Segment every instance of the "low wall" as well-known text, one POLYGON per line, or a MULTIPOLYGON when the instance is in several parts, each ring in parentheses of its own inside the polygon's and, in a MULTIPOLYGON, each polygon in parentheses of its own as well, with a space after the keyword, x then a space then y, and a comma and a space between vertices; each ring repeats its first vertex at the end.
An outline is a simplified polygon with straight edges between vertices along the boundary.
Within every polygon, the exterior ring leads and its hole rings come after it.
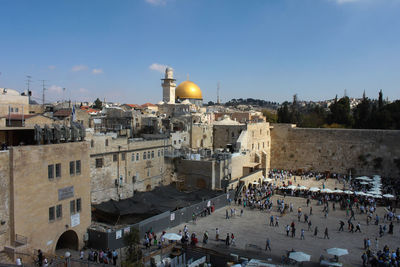
POLYGON ((93 230, 95 229, 88 229, 89 236, 88 247, 95 249, 106 249, 104 248, 116 249, 124 247, 124 235, 128 234, 131 228, 135 228, 139 230, 139 237, 142 241, 145 233, 151 229, 155 232, 158 233, 162 231, 166 231, 170 228, 191 221, 193 213, 198 214, 203 211, 203 209, 209 205, 214 205, 215 209, 218 209, 224 207, 228 204, 228 199, 232 193, 226 193, 214 198, 209 199, 193 205, 177 210, 172 212, 168 211, 149 218, 136 224, 118 228, 108 232, 93 230))
POLYGON ((298 128, 294 125, 288 124, 272 124, 273 128, 271 132, 272 145, 271 150, 271 168, 282 169, 293 169, 313 170, 321 172, 326 171, 347 174, 351 170, 353 175, 372 175, 377 174, 389 177, 397 177, 400 171, 400 152, 400 131, 396 130, 370 130, 348 129, 320 129, 298 128))

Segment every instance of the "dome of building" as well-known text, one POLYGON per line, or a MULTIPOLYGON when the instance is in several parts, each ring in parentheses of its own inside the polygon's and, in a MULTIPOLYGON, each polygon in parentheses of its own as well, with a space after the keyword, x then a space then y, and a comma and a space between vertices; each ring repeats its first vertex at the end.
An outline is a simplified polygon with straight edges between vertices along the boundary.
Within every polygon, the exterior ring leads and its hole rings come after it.
POLYGON ((176 99, 203 99, 202 97, 202 93, 199 87, 194 83, 190 81, 184 81, 177 86, 179 87, 176 87, 175 94, 176 99))

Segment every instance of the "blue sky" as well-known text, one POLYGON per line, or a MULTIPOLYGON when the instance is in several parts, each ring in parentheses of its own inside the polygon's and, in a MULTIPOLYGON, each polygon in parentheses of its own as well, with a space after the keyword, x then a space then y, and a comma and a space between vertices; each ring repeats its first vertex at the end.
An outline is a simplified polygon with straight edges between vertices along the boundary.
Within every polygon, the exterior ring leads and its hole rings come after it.
POLYGON ((384 96, 392 100, 400 98, 400 0, 168 0, 94 0, 90 1, 0 0, 1 19, 0 24, 0 87, 13 88, 21 91, 26 89, 25 75, 31 75, 33 93, 37 100, 41 99, 41 79, 47 80, 47 98, 53 100, 69 99, 76 100, 93 100, 97 97, 111 101, 131 103, 157 102, 161 100, 160 71, 166 65, 174 67, 178 84, 188 76, 201 87, 205 101, 216 100, 217 81, 221 84, 221 97, 223 101, 233 98, 257 98, 280 102, 291 99, 296 92, 300 100, 320 100, 333 98, 337 94, 342 97, 345 88, 349 96, 360 97, 364 89, 369 97, 377 98, 378 89, 383 89, 384 96))

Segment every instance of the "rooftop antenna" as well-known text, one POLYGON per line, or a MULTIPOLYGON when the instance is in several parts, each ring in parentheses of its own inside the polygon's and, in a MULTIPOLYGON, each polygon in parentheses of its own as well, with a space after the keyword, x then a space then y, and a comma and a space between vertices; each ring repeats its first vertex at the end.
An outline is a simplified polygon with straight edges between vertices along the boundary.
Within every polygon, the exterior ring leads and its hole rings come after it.
POLYGON ((44 111, 45 101, 45 91, 48 90, 44 87, 46 86, 45 83, 47 80, 40 80, 42 83, 42 101, 43 109, 44 111))
POLYGON ((33 77, 29 75, 26 75, 26 79, 27 77, 26 81, 28 93, 30 90, 30 83, 32 82, 31 78, 33 77))
POLYGON ((220 88, 220 83, 218 80, 217 87, 217 103, 219 106, 220 102, 220 98, 219 94, 220 88))
POLYGON ((347 89, 344 89, 344 97, 347 97, 347 89))
POLYGON ((63 103, 66 99, 65 94, 66 88, 62 88, 63 92, 63 101, 62 99, 63 103))

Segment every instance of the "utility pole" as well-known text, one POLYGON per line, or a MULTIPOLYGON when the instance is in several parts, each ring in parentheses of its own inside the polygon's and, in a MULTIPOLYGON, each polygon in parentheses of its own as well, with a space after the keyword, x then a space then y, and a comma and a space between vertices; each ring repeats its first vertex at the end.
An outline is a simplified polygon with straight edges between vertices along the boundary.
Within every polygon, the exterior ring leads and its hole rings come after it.
POLYGON ((220 83, 218 80, 217 87, 217 103, 219 106, 220 102, 220 98, 219 94, 220 88, 220 83))

